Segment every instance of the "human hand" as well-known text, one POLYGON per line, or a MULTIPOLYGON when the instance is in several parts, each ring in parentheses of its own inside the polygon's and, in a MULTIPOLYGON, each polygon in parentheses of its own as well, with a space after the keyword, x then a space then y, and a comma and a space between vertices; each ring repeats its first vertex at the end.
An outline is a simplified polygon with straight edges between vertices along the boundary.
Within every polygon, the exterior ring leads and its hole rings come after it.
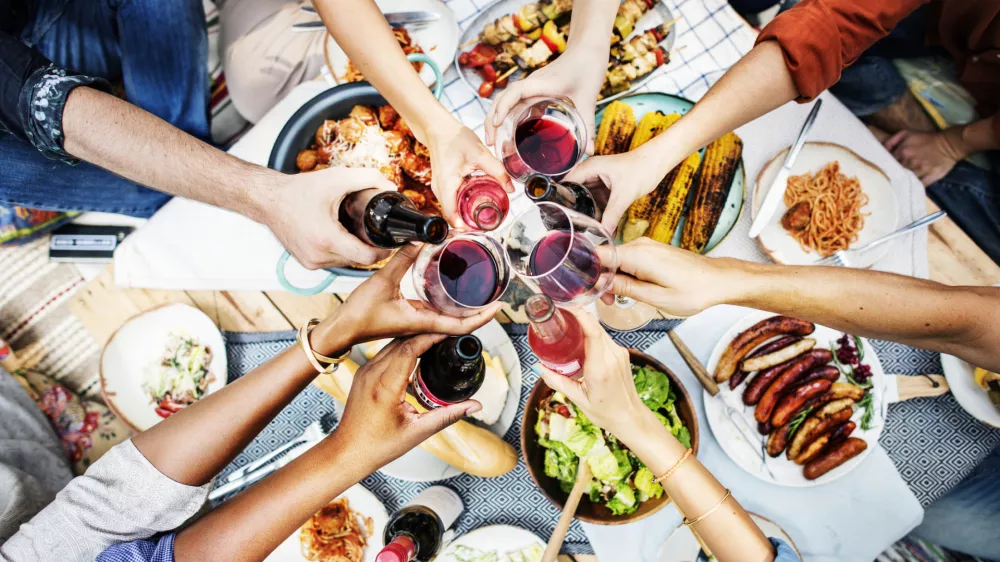
POLYGON ((514 193, 514 187, 510 180, 502 163, 497 160, 473 131, 452 118, 450 123, 429 130, 427 145, 431 155, 432 189, 441 205, 443 216, 455 227, 465 226, 457 211, 458 192, 465 177, 475 171, 480 170, 499 181, 508 193, 514 193))
POLYGON ((900 131, 888 139, 884 145, 898 161, 916 174, 925 187, 930 185, 941 179, 961 160, 968 156, 962 145, 960 133, 955 134, 959 129, 951 129, 947 131, 928 133, 909 131, 900 131))
POLYGON ((433 334, 423 334, 412 338, 393 341, 355 374, 342 419, 333 437, 343 445, 342 449, 356 451, 360 458, 358 462, 366 468, 365 474, 372 472, 403 454, 443 429, 465 417, 480 410, 482 405, 476 401, 468 401, 435 409, 421 414, 405 400, 410 375, 417 364, 418 357, 445 336, 433 334))
POLYGON ((608 60, 606 46, 603 53, 581 47, 569 49, 553 62, 534 72, 528 77, 510 84, 495 98, 485 120, 485 130, 486 144, 493 146, 496 139, 496 131, 510 112, 522 100, 534 97, 564 97, 570 99, 586 123, 588 141, 586 147, 587 154, 594 154, 595 112, 597 98, 604 81, 606 68, 597 62, 608 60))
POLYGON ((464 318, 456 318, 437 312, 418 300, 407 300, 401 292, 400 283, 419 254, 421 246, 409 244, 399 250, 387 264, 353 291, 346 301, 336 309, 335 314, 326 319, 314 329, 310 338, 317 351, 333 353, 336 342, 344 340, 342 331, 346 328, 351 331, 350 340, 353 344, 382 339, 426 333, 457 335, 468 334, 489 322, 503 306, 499 301, 484 308, 475 315, 464 318))
POLYGON ((308 270, 357 264, 371 265, 389 256, 391 251, 367 245, 348 231, 339 221, 339 209, 344 198, 351 193, 372 188, 395 191, 396 187, 376 170, 359 168, 331 168, 323 170, 286 176, 286 182, 271 195, 268 204, 264 205, 262 222, 271 230, 286 249, 308 270))
POLYGON ((726 302, 731 298, 731 292, 741 285, 737 278, 740 273, 737 260, 708 258, 692 252, 657 242, 646 237, 641 237, 616 248, 620 264, 611 290, 601 297, 608 304, 613 304, 614 295, 630 297, 656 307, 672 315, 683 317, 694 315, 712 306, 726 302))
POLYGON ((652 412, 642 403, 634 384, 628 350, 614 343, 593 314, 577 309, 563 309, 563 314, 573 314, 579 321, 583 330, 585 342, 585 358, 582 377, 575 379, 560 375, 540 365, 543 379, 548 386, 565 395, 586 414, 591 421, 617 437, 621 437, 640 424, 652 412))

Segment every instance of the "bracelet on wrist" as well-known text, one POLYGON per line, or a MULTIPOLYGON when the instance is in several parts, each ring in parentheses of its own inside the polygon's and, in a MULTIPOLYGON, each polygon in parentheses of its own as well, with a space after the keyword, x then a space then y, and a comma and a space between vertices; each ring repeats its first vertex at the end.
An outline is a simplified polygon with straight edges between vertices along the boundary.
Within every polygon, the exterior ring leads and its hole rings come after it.
POLYGON ((351 351, 351 347, 349 347, 337 357, 329 357, 314 351, 309 338, 312 331, 316 326, 320 324, 319 320, 314 318, 301 326, 296 335, 297 343, 302 347, 307 359, 317 372, 322 373, 332 373, 342 363, 347 359, 351 351))
POLYGON ((727 488, 726 493, 720 501, 714 506, 700 516, 692 520, 685 517, 683 521, 683 524, 690 527, 703 520, 720 508, 731 496, 731 490, 727 488))

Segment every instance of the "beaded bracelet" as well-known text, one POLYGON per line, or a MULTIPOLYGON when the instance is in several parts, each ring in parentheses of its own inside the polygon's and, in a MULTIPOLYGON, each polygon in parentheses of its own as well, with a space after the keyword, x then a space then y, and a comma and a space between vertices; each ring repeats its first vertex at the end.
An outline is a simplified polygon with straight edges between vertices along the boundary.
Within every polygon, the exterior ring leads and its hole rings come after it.
POLYGON ((317 319, 313 319, 308 322, 299 328, 296 338, 306 355, 307 359, 317 372, 322 373, 330 373, 334 371, 336 367, 347 359, 351 351, 350 346, 338 357, 332 358, 318 353, 312 349, 309 339, 312 329, 321 322, 317 319), (324 367, 321 362, 328 364, 324 367))
POLYGON ((664 481, 670 477, 691 455, 693 453, 692 449, 688 448, 684 453, 680 459, 666 472, 662 475, 654 479, 654 483, 660 483, 664 481))
POLYGON ((709 516, 724 504, 731 496, 731 490, 727 488, 725 496, 713 507, 706 512, 700 516, 693 520, 689 520, 688 518, 684 518, 683 522, 686 526, 690 527, 704 519, 709 516))

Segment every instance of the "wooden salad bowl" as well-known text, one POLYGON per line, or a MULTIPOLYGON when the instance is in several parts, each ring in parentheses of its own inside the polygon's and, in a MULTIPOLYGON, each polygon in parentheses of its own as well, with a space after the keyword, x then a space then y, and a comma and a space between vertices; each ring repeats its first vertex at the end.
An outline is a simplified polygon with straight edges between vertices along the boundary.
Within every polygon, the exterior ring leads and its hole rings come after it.
MULTIPOLYGON (((538 444, 534 429, 538 416, 538 404, 553 391, 540 378, 531 391, 524 409, 521 428, 521 448, 527 470, 535 484, 542 492, 558 509, 562 510, 568 494, 562 491, 558 481, 546 475, 544 469, 544 448, 538 444)), ((678 415, 690 432, 692 449, 697 455, 699 444, 699 430, 697 416, 692 400, 678 377, 664 365, 655 359, 635 349, 629 349, 632 364, 657 370, 667 374, 676 395, 676 403, 678 415)), ((604 505, 591 503, 585 494, 580 503, 575 518, 585 522, 600 525, 621 525, 641 520, 661 510, 672 501, 665 493, 660 498, 648 500, 642 503, 637 511, 628 515, 616 516, 604 505)))

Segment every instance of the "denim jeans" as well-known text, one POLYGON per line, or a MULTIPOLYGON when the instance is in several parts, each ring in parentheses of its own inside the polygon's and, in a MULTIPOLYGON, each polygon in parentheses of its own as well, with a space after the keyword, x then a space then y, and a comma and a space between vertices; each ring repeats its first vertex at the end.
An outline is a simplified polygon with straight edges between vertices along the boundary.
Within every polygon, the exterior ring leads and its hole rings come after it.
MULTIPOLYGON (((75 0, 41 0, 35 3, 31 21, 22 34, 25 43, 35 46, 57 65, 111 80, 123 79, 128 101, 202 140, 210 140, 208 109, 210 91, 207 64, 207 38, 202 0, 75 0)), ((8 134, 0 134, 0 205, 56 210, 101 211, 148 217, 169 200, 170 196, 144 187, 87 163, 70 165, 48 159, 29 145, 8 134)))
POLYGON ((954 489, 926 509, 923 523, 911 533, 923 540, 943 546, 949 549, 992 560, 1000 560, 1000 448, 996 448, 974 472, 954 489))

